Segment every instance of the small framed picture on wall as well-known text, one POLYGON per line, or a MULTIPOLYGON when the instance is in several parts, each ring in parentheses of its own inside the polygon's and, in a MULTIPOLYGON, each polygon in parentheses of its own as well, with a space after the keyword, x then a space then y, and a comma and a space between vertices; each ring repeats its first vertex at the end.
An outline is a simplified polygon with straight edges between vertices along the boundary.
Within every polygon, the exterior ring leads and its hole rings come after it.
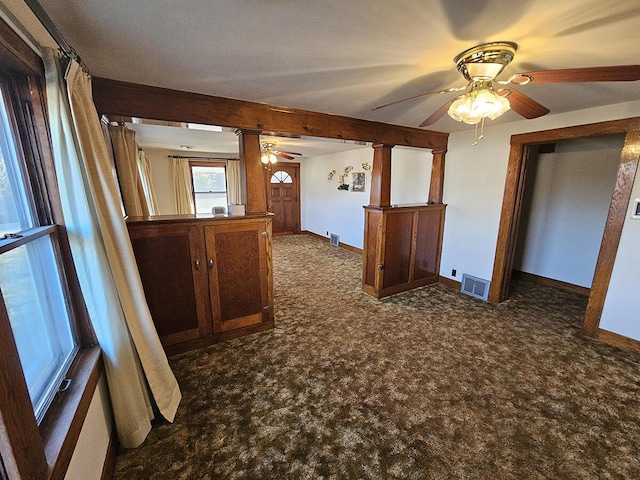
POLYGON ((634 201, 632 213, 632 217, 630 218, 636 219, 640 219, 640 198, 636 198, 634 201))
POLYGON ((353 173, 352 174, 352 191, 355 192, 364 192, 365 190, 365 172, 355 172, 353 173))

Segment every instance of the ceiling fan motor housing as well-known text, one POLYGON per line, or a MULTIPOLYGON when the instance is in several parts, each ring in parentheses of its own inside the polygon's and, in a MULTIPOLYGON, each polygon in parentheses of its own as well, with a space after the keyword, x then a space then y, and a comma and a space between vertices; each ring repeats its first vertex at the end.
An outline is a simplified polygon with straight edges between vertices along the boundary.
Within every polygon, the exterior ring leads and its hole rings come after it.
POLYGON ((483 81, 495 79, 512 60, 518 47, 515 42, 494 42, 482 44, 463 51, 454 58, 458 69, 468 81, 483 81))

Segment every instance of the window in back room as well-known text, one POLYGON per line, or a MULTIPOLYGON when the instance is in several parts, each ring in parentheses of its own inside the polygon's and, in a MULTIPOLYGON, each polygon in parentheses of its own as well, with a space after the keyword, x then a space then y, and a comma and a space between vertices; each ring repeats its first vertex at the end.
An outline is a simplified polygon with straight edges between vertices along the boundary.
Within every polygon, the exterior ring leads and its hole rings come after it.
POLYGON ((219 162, 190 162, 190 167, 192 180, 195 210, 197 214, 207 213, 211 213, 213 206, 227 206, 227 193, 225 163, 219 162))

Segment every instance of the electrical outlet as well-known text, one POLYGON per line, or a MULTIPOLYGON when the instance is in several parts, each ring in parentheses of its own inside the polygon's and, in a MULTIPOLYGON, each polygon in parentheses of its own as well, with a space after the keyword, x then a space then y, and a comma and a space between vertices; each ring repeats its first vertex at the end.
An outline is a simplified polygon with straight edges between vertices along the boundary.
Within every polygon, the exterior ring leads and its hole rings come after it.
POLYGON ((456 269, 452 269, 451 274, 454 277, 456 277, 457 271, 456 269))

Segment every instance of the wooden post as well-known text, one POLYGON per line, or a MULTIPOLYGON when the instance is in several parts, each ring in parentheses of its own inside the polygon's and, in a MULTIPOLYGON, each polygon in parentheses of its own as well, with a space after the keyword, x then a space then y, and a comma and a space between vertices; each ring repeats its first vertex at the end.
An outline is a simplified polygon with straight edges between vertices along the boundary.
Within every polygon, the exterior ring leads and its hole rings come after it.
POLYGON ((266 195, 264 179, 264 168, 260 159, 261 153, 259 131, 239 130, 236 133, 239 139, 239 156, 241 172, 241 195, 242 199, 246 204, 246 214, 262 214, 267 212, 266 195))
POLYGON ((394 145, 378 144, 373 146, 374 151, 372 173, 370 199, 370 206, 386 207, 390 205, 391 183, 391 150, 394 145))
POLYGON ((430 204, 439 204, 443 203, 444 171, 445 173, 445 151, 441 150, 437 151, 435 149, 432 153, 433 157, 429 193, 428 200, 430 204))

